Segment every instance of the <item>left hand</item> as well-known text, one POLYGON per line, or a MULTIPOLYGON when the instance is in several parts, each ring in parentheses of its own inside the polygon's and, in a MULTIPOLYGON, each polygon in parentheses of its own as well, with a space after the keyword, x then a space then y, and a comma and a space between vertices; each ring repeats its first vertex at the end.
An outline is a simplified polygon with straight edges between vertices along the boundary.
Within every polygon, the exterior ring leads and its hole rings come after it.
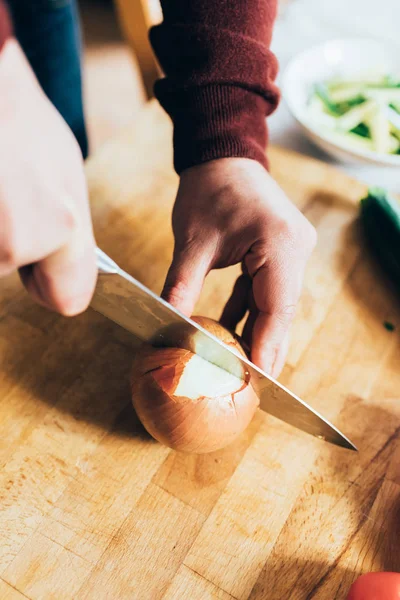
POLYGON ((221 320, 224 325, 233 330, 249 310, 243 334, 244 341, 251 347, 251 360, 276 378, 280 372, 286 358, 290 325, 299 299, 305 267, 316 242, 315 229, 288 199, 265 169, 257 161, 241 158, 223 158, 190 168, 182 173, 179 189, 173 212, 173 228, 175 239, 174 257, 163 290, 163 297, 186 315, 191 315, 202 288, 205 277, 211 269, 222 268, 242 262, 243 275, 238 278, 231 296, 226 305, 221 320))

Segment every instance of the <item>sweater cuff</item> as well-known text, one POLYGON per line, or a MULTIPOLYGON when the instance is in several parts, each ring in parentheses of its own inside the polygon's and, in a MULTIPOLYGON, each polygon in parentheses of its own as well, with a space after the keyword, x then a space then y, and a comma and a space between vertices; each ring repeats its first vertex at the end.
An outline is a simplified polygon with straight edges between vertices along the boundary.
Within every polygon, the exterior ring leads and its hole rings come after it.
POLYGON ((230 84, 213 84, 185 89, 185 93, 172 91, 165 78, 156 82, 155 93, 158 99, 171 118, 174 124, 174 167, 178 174, 190 167, 212 160, 229 157, 239 157, 253 159, 261 163, 264 167, 268 168, 266 153, 267 137, 266 117, 273 109, 275 103, 269 104, 264 98, 250 90, 230 84))
POLYGON ((4 45, 7 40, 12 34, 12 30, 11 21, 9 16, 8 11, 3 1, 0 0, 0 52, 4 45))

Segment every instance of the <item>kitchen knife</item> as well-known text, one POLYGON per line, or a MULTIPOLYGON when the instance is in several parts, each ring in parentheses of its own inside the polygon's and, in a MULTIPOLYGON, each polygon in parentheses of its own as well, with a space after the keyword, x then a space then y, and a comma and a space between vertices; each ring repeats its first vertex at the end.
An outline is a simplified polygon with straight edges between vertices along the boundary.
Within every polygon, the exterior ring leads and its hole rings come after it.
POLYGON ((355 446, 337 429, 312 408, 236 351, 226 345, 193 321, 182 314, 124 271, 101 250, 97 248, 97 262, 99 274, 95 291, 91 304, 95 310, 124 328, 142 340, 156 346, 182 347, 194 351, 204 359, 240 378, 243 378, 243 366, 247 375, 250 375, 250 381, 260 400, 260 409, 295 427, 316 437, 351 450, 357 450, 355 446))

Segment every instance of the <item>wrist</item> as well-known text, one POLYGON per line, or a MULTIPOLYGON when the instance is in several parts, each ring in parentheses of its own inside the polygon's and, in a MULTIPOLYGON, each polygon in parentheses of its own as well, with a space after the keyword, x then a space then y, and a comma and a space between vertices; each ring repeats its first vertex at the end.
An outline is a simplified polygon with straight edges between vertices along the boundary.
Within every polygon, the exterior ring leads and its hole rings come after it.
POLYGON ((171 117, 174 123, 174 165, 178 175, 187 168, 217 159, 236 157, 255 160, 268 169, 268 164, 266 156, 267 136, 266 116, 272 108, 263 97, 242 87, 221 84, 195 87, 186 91, 184 101, 180 96, 170 92, 167 81, 162 79, 156 86, 155 91, 160 101, 171 117))
POLYGON ((206 173, 212 175, 219 175, 230 179, 232 175, 237 176, 243 173, 254 173, 254 175, 261 174, 268 175, 268 172, 265 167, 259 161, 244 157, 229 156, 231 157, 224 157, 212 160, 199 164, 194 165, 183 170, 180 174, 180 178, 201 177, 206 173))

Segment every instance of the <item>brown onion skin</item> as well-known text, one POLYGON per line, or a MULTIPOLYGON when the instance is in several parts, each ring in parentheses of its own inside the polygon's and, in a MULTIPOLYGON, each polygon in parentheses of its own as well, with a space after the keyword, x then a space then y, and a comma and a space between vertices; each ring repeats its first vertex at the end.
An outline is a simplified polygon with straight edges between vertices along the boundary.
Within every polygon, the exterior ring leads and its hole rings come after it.
MULTIPOLYGON (((184 366, 193 355, 191 351, 178 348, 154 348, 146 346, 141 348, 134 360, 131 379, 132 401, 139 418, 150 435, 163 444, 179 451, 198 454, 211 452, 223 448, 235 440, 248 426, 259 404, 259 400, 250 384, 244 381, 242 388, 232 394, 211 398, 203 397, 195 400, 172 395, 184 366)), ((227 344, 233 346, 244 355, 244 353, 236 337, 214 320, 203 317, 193 317, 195 321, 227 344)))

